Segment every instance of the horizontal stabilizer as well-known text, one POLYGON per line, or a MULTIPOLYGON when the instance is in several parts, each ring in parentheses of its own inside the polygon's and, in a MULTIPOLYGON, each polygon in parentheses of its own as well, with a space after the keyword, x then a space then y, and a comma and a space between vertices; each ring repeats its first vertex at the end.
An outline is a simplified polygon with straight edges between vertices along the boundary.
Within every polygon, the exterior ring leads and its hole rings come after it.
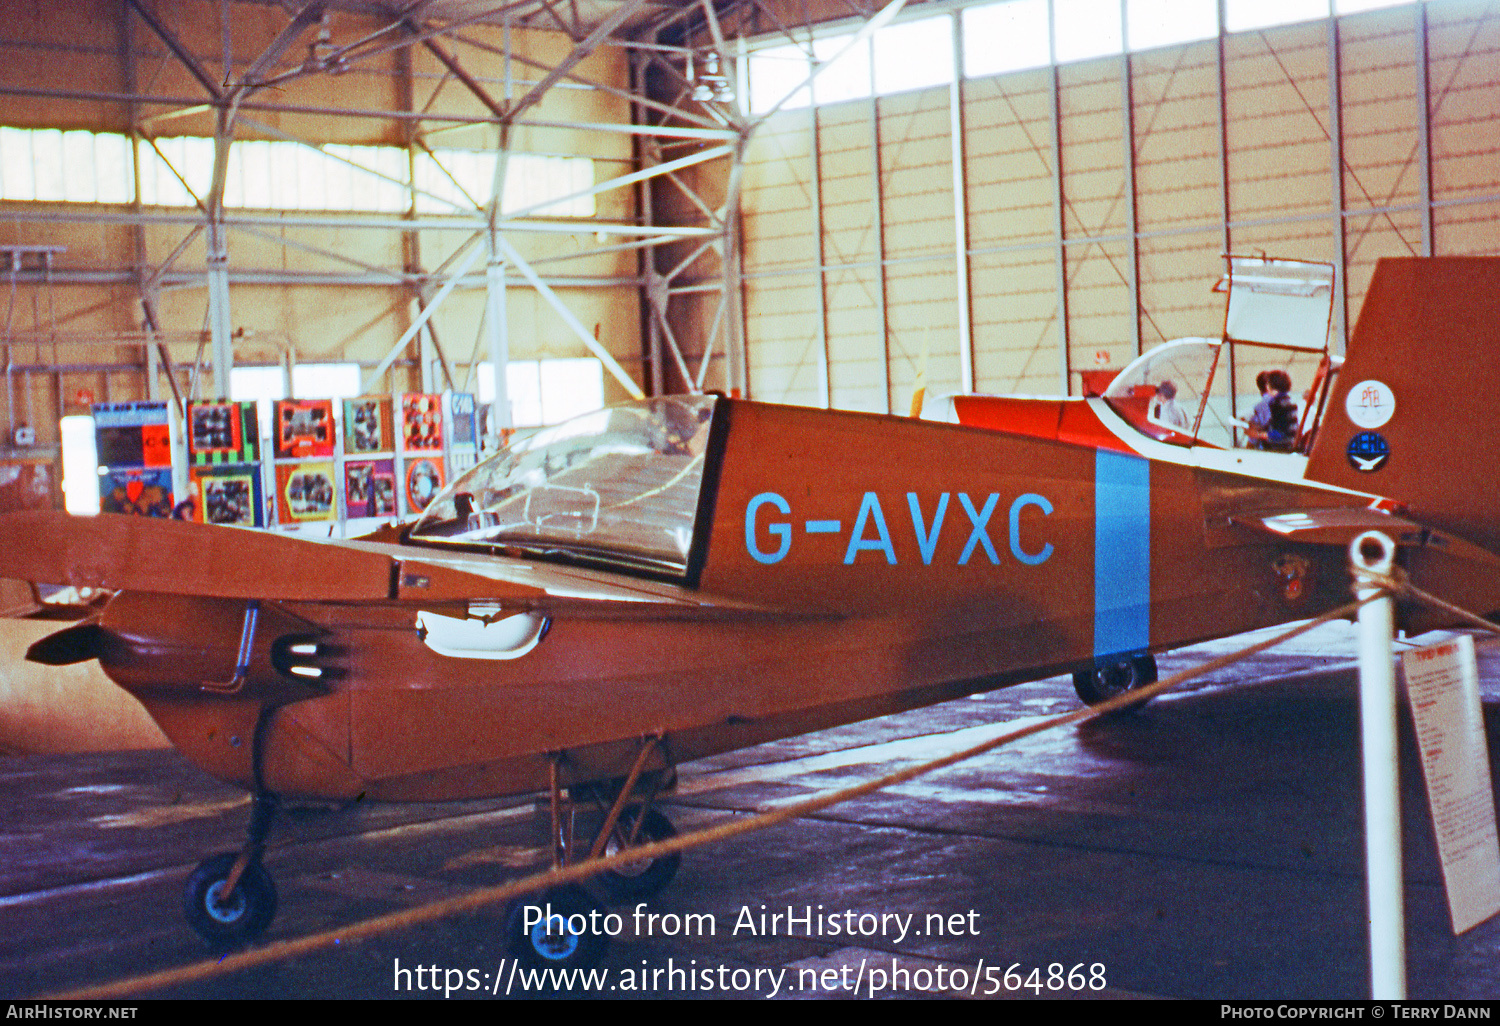
POLYGON ((1230 518, 1234 523, 1294 542, 1346 546, 1366 531, 1381 531, 1399 546, 1431 547, 1457 557, 1493 563, 1494 557, 1482 549, 1460 538, 1425 527, 1410 520, 1367 507, 1336 507, 1325 509, 1301 509, 1287 512, 1234 514, 1230 518))

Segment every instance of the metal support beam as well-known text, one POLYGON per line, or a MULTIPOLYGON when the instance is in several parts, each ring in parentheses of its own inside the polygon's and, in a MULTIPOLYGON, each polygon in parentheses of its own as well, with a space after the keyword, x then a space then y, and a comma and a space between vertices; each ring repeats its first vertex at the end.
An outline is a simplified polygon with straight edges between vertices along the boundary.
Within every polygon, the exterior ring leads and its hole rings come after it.
POLYGON ((878 306, 884 394, 887 414, 894 412, 895 405, 892 400, 891 345, 887 290, 885 226, 883 212, 883 187, 881 165, 880 100, 872 88, 870 103, 870 176, 872 217, 875 253, 875 293, 878 306))
POLYGON ((729 303, 727 322, 729 329, 725 337, 727 386, 732 394, 749 396, 748 356, 746 345, 745 316, 743 297, 742 248, 740 193, 744 167, 745 149, 748 143, 748 133, 734 149, 727 187, 723 219, 723 275, 729 303))
POLYGON ((414 338, 477 260, 484 249, 472 246, 472 238, 467 246, 470 250, 457 269, 392 347, 386 356, 364 380, 362 390, 369 393, 375 389, 381 376, 385 373, 410 341, 414 338))
POLYGON ((818 263, 816 296, 817 310, 815 325, 818 360, 818 392, 822 407, 826 409, 832 408, 831 365, 828 337, 827 287, 822 194, 818 104, 812 103, 808 106, 809 126, 812 221, 811 229, 814 235, 815 251, 818 263))
MULTIPOLYGON (((1127 229, 1129 237, 1127 267, 1130 314, 1130 336, 1133 355, 1138 356, 1143 352, 1141 325, 1142 309, 1140 291, 1137 191, 1135 169, 1136 158, 1134 137, 1133 72, 1128 46, 1121 56, 1121 87, 1124 194, 1127 206, 1127 229)), ((1120 0, 1121 25, 1128 25, 1125 0, 1120 0)))
MULTIPOLYGON (((1061 394, 1071 394, 1071 364, 1066 253, 1066 197, 1063 175, 1059 68, 1054 58, 1049 73, 1049 109, 1053 164, 1053 181, 1057 318, 1057 332, 1061 377, 1061 394)), ((1055 2, 1048 0, 1048 13, 1050 52, 1056 54, 1055 2)))
POLYGON ((495 238, 505 258, 512 263, 557 312, 564 322, 585 344, 604 365, 633 399, 641 399, 645 397, 640 388, 609 352, 600 344, 556 294, 537 274, 504 236, 500 235, 495 238))
POLYGON ((575 46, 572 52, 526 94, 508 109, 508 120, 513 123, 529 108, 540 101, 547 91, 587 57, 616 30, 644 6, 646 0, 626 0, 592 31, 587 38, 575 46))
POLYGON ((962 20, 957 14, 951 14, 952 29, 951 33, 954 74, 949 87, 951 160, 952 175, 957 315, 957 337, 961 392, 975 391, 975 356, 971 321, 972 305, 968 242, 969 236, 963 83, 964 75, 962 20))
POLYGON ((509 360, 509 343, 505 264, 491 242, 487 267, 486 321, 488 341, 488 357, 493 373, 494 393, 490 421, 492 443, 498 445, 501 431, 514 426, 508 389, 507 372, 509 360))
POLYGON ((176 36, 158 20, 140 0, 127 0, 128 4, 137 14, 167 46, 178 60, 214 99, 222 99, 225 95, 225 90, 206 70, 196 58, 176 36))
POLYGON ((1428 257, 1435 255, 1432 190, 1430 82, 1428 27, 1426 3, 1413 4, 1415 43, 1415 57, 1419 176, 1418 182, 1421 224, 1421 256, 1428 257))
POLYGON ((1342 130, 1341 65, 1339 19, 1335 16, 1327 19, 1327 39, 1329 127, 1333 222, 1332 227, 1335 272, 1332 346, 1340 353, 1346 351, 1348 334, 1348 313, 1347 254, 1345 224, 1346 200, 1344 178, 1344 160, 1342 130))

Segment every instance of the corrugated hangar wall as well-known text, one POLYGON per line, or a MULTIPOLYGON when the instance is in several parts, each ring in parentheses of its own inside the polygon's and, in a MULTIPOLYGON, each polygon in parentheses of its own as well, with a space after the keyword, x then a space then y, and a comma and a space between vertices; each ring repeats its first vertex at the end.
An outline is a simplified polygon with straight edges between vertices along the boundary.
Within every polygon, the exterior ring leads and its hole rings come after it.
MULTIPOLYGON (((140 280, 170 263, 172 274, 160 291, 160 328, 184 389, 207 327, 206 233, 188 237, 203 216, 190 207, 36 201, 0 202, 0 246, 63 246, 51 289, 43 289, 29 266, 12 302, 13 365, 34 369, 14 374, 15 421, 36 425, 39 443, 55 443, 57 416, 86 388, 101 402, 146 397, 140 280)), ((291 16, 281 5, 209 0, 69 0, 8 4, 0 40, 0 126, 134 134, 148 160, 152 140, 215 134, 206 88, 145 18, 155 19, 215 83, 233 80, 286 29, 291 16)), ((415 287, 401 275, 446 273, 445 262, 473 231, 433 226, 442 218, 417 211, 372 213, 268 209, 232 211, 227 247, 235 365, 354 361, 371 370, 416 318, 415 287)), ((389 46, 338 74, 310 74, 253 94, 241 109, 236 141, 299 138, 307 143, 486 150, 496 146, 488 110, 433 51, 421 45, 389 46), (427 121, 370 115, 377 111, 425 113, 427 121)), ((514 245, 561 290, 574 313, 631 372, 639 374, 641 351, 637 254, 607 249, 590 226, 581 232, 517 232, 514 245)), ((630 123, 630 99, 564 81, 541 97, 528 124, 514 128, 510 147, 517 153, 588 156, 600 182, 636 167, 631 136, 570 127, 577 123, 630 123)), ((473 23, 440 44, 495 96, 521 95, 567 56, 575 43, 562 33, 473 23)), ((511 267, 506 307, 512 359, 587 356, 585 345, 511 267)), ((482 331, 485 261, 481 258, 432 319, 459 386, 475 387, 467 371, 482 331)), ((622 91, 630 86, 629 58, 623 49, 600 48, 570 70, 622 91)), ((329 6, 327 27, 335 45, 376 33, 387 22, 329 6)), ((598 194, 595 220, 635 221, 635 196, 627 188, 598 194)), ((373 390, 421 390, 424 380, 410 350, 373 390)), ((317 32, 316 26, 299 37, 274 72, 296 72, 317 32)), ((197 394, 212 397, 226 390, 205 373, 197 394)), ((625 393, 605 375, 606 399, 625 399, 625 393)))
POLYGON ((1226 251, 1325 261, 1341 266, 1343 295, 1336 340, 1352 321, 1379 256, 1500 253, 1500 6, 1440 0, 986 79, 960 77, 958 85, 777 112, 751 141, 744 180, 744 315, 751 395, 762 400, 904 413, 926 351, 928 394, 971 388, 989 392, 1080 393, 1080 371, 1123 366, 1141 350, 1175 337, 1218 334, 1223 306, 1211 290, 1226 251))

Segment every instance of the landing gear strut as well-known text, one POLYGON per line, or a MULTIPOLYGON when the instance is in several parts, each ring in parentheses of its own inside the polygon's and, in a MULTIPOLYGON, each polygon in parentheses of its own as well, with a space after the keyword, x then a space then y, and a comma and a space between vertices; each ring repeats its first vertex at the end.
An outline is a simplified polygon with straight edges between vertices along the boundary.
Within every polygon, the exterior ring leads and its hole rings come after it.
MULTIPOLYGON (((657 739, 646 738, 628 776, 619 782, 595 782, 570 788, 565 799, 558 777, 562 754, 552 757, 550 797, 552 864, 555 869, 583 857, 598 857, 677 836, 669 819, 650 806, 671 770, 642 774, 657 739), (579 804, 592 803, 604 817, 587 851, 574 834, 579 804)), ((596 923, 603 906, 584 887, 568 884, 516 902, 507 916, 506 935, 511 955, 533 967, 590 968, 600 963, 607 949, 608 937, 587 927, 596 923)), ((654 895, 672 880, 681 864, 681 855, 673 854, 639 862, 624 863, 599 875, 598 882, 610 900, 620 901, 654 895)))
POLYGON ((239 946, 262 934, 275 916, 277 905, 277 893, 271 877, 262 864, 264 844, 279 805, 275 795, 264 791, 254 797, 246 847, 241 851, 223 853, 204 859, 188 879, 183 896, 184 914, 189 924, 211 948, 222 950, 239 946))

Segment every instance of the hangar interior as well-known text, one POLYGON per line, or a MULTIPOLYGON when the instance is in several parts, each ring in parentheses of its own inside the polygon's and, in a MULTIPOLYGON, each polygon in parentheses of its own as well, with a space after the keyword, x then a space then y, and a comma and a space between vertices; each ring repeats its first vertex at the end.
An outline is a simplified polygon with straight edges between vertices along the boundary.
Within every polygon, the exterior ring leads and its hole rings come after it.
POLYGON ((1343 342, 1379 256, 1495 253, 1500 236, 1500 164, 1493 145, 1500 113, 1500 10, 1472 0, 1393 4, 1372 0, 933 0, 879 5, 858 0, 427 0, 423 2, 220 0, 36 0, 12 5, 0 43, 0 246, 6 256, 6 375, 10 453, 56 453, 59 418, 93 402, 456 390, 495 404, 489 430, 542 423, 633 395, 716 389, 769 402, 904 413, 914 389, 1080 395, 1088 371, 1117 369, 1164 340, 1219 333, 1223 301, 1210 290, 1229 252, 1329 262, 1335 278, 1334 349, 1343 342))

